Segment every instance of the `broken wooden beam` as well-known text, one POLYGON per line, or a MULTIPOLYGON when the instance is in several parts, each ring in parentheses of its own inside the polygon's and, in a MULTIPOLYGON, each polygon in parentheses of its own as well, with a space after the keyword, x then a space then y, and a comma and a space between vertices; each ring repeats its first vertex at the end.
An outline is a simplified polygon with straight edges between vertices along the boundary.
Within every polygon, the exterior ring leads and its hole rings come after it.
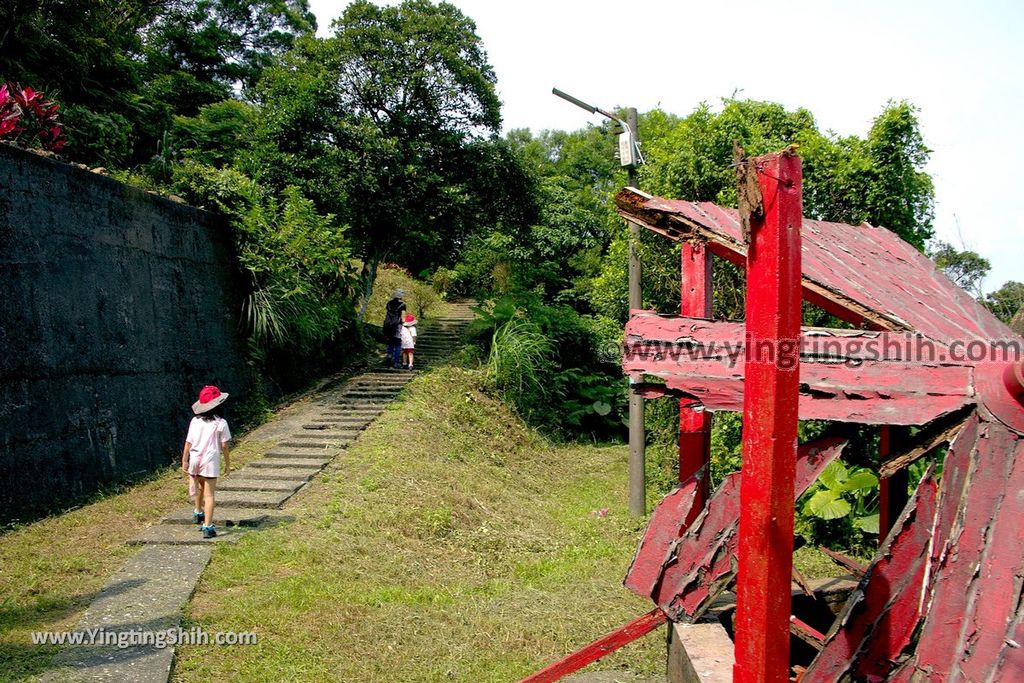
MULTIPOLYGON (((716 598, 729 588, 735 578, 737 568, 736 555, 740 507, 739 493, 741 472, 729 474, 712 496, 702 513, 687 530, 685 534, 674 542, 666 554, 661 580, 657 583, 651 597, 674 621, 695 620, 709 608, 716 598)), ((794 488, 794 500, 812 484, 828 464, 840 456, 847 442, 837 438, 827 438, 801 445, 798 450, 794 488)), ((787 596, 789 583, 787 571, 787 596)))
POLYGON ((645 635, 668 621, 666 615, 659 609, 655 608, 649 612, 586 645, 572 653, 523 679, 519 683, 551 683, 560 679, 607 655, 625 645, 645 635))

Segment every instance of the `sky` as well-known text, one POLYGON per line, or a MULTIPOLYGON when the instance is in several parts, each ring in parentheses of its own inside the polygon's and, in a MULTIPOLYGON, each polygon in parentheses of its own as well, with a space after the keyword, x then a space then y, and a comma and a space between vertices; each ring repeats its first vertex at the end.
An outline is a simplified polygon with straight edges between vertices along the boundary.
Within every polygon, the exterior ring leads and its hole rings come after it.
MULTIPOLYGON (((757 2, 746 0, 707 2, 644 0, 625 2, 562 0, 449 0, 473 20, 495 73, 503 105, 504 131, 516 128, 573 130, 601 120, 550 94, 553 86, 600 107, 634 106, 641 112, 656 108, 684 116, 704 101, 717 108, 724 96, 776 101, 789 108, 804 107, 813 113, 819 128, 840 134, 864 136, 889 99, 906 99, 918 107, 922 133, 933 153, 926 170, 932 175, 936 194, 935 237, 986 256, 993 266, 982 288, 991 292, 1009 280, 1024 281, 1024 213, 1016 210, 1016 199, 1024 195, 1024 181, 1016 178, 1017 164, 1024 154, 1024 2, 985 0, 966 2, 891 0, 757 2)), ((309 0, 323 36, 348 3, 343 0, 309 0)))

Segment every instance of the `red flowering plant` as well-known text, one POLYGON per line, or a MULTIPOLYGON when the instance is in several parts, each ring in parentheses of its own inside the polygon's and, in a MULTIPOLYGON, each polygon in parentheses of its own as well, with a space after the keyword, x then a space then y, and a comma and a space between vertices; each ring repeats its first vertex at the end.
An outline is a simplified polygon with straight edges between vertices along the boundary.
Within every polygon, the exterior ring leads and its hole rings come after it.
POLYGON ((34 90, 30 87, 22 88, 10 83, 0 84, 0 140, 12 141, 21 146, 28 147, 37 147, 56 152, 62 150, 66 142, 62 128, 57 118, 58 104, 44 98, 42 93, 34 90))

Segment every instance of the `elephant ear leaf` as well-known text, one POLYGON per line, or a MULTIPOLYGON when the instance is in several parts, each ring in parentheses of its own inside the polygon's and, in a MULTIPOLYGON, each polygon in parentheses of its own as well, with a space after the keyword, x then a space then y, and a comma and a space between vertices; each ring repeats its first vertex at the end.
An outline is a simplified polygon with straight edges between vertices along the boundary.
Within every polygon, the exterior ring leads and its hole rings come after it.
POLYGON ((603 417, 608 415, 611 411, 611 405, 606 402, 600 401, 595 401, 592 406, 595 413, 603 417))
POLYGON ((875 488, 879 484, 877 476, 869 471, 863 470, 851 475, 841 486, 841 491, 856 491, 875 488))
POLYGON ((867 533, 878 534, 879 532, 879 514, 870 515, 858 518, 854 521, 854 524, 863 531, 867 533))
POLYGON ((843 491, 842 487, 848 477, 848 472, 845 466, 837 460, 835 460, 827 465, 819 477, 818 481, 828 489, 834 491, 843 491))
POLYGON ((819 518, 827 520, 843 518, 850 513, 852 509, 849 503, 841 498, 838 492, 826 489, 815 493, 807 503, 806 507, 806 511, 819 518))

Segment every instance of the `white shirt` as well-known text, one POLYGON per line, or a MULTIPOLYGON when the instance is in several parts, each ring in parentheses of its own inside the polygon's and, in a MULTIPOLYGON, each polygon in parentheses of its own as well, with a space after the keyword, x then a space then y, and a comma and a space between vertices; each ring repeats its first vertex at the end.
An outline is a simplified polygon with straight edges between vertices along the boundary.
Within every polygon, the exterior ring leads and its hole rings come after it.
POLYGON ((227 443, 232 437, 226 420, 218 417, 208 421, 197 415, 191 421, 186 440, 190 444, 189 475, 213 478, 219 477, 220 471, 220 460, 222 444, 227 443))
POLYGON ((404 349, 410 349, 414 348, 417 334, 415 326, 407 327, 403 325, 400 331, 401 341, 401 347, 404 349))

